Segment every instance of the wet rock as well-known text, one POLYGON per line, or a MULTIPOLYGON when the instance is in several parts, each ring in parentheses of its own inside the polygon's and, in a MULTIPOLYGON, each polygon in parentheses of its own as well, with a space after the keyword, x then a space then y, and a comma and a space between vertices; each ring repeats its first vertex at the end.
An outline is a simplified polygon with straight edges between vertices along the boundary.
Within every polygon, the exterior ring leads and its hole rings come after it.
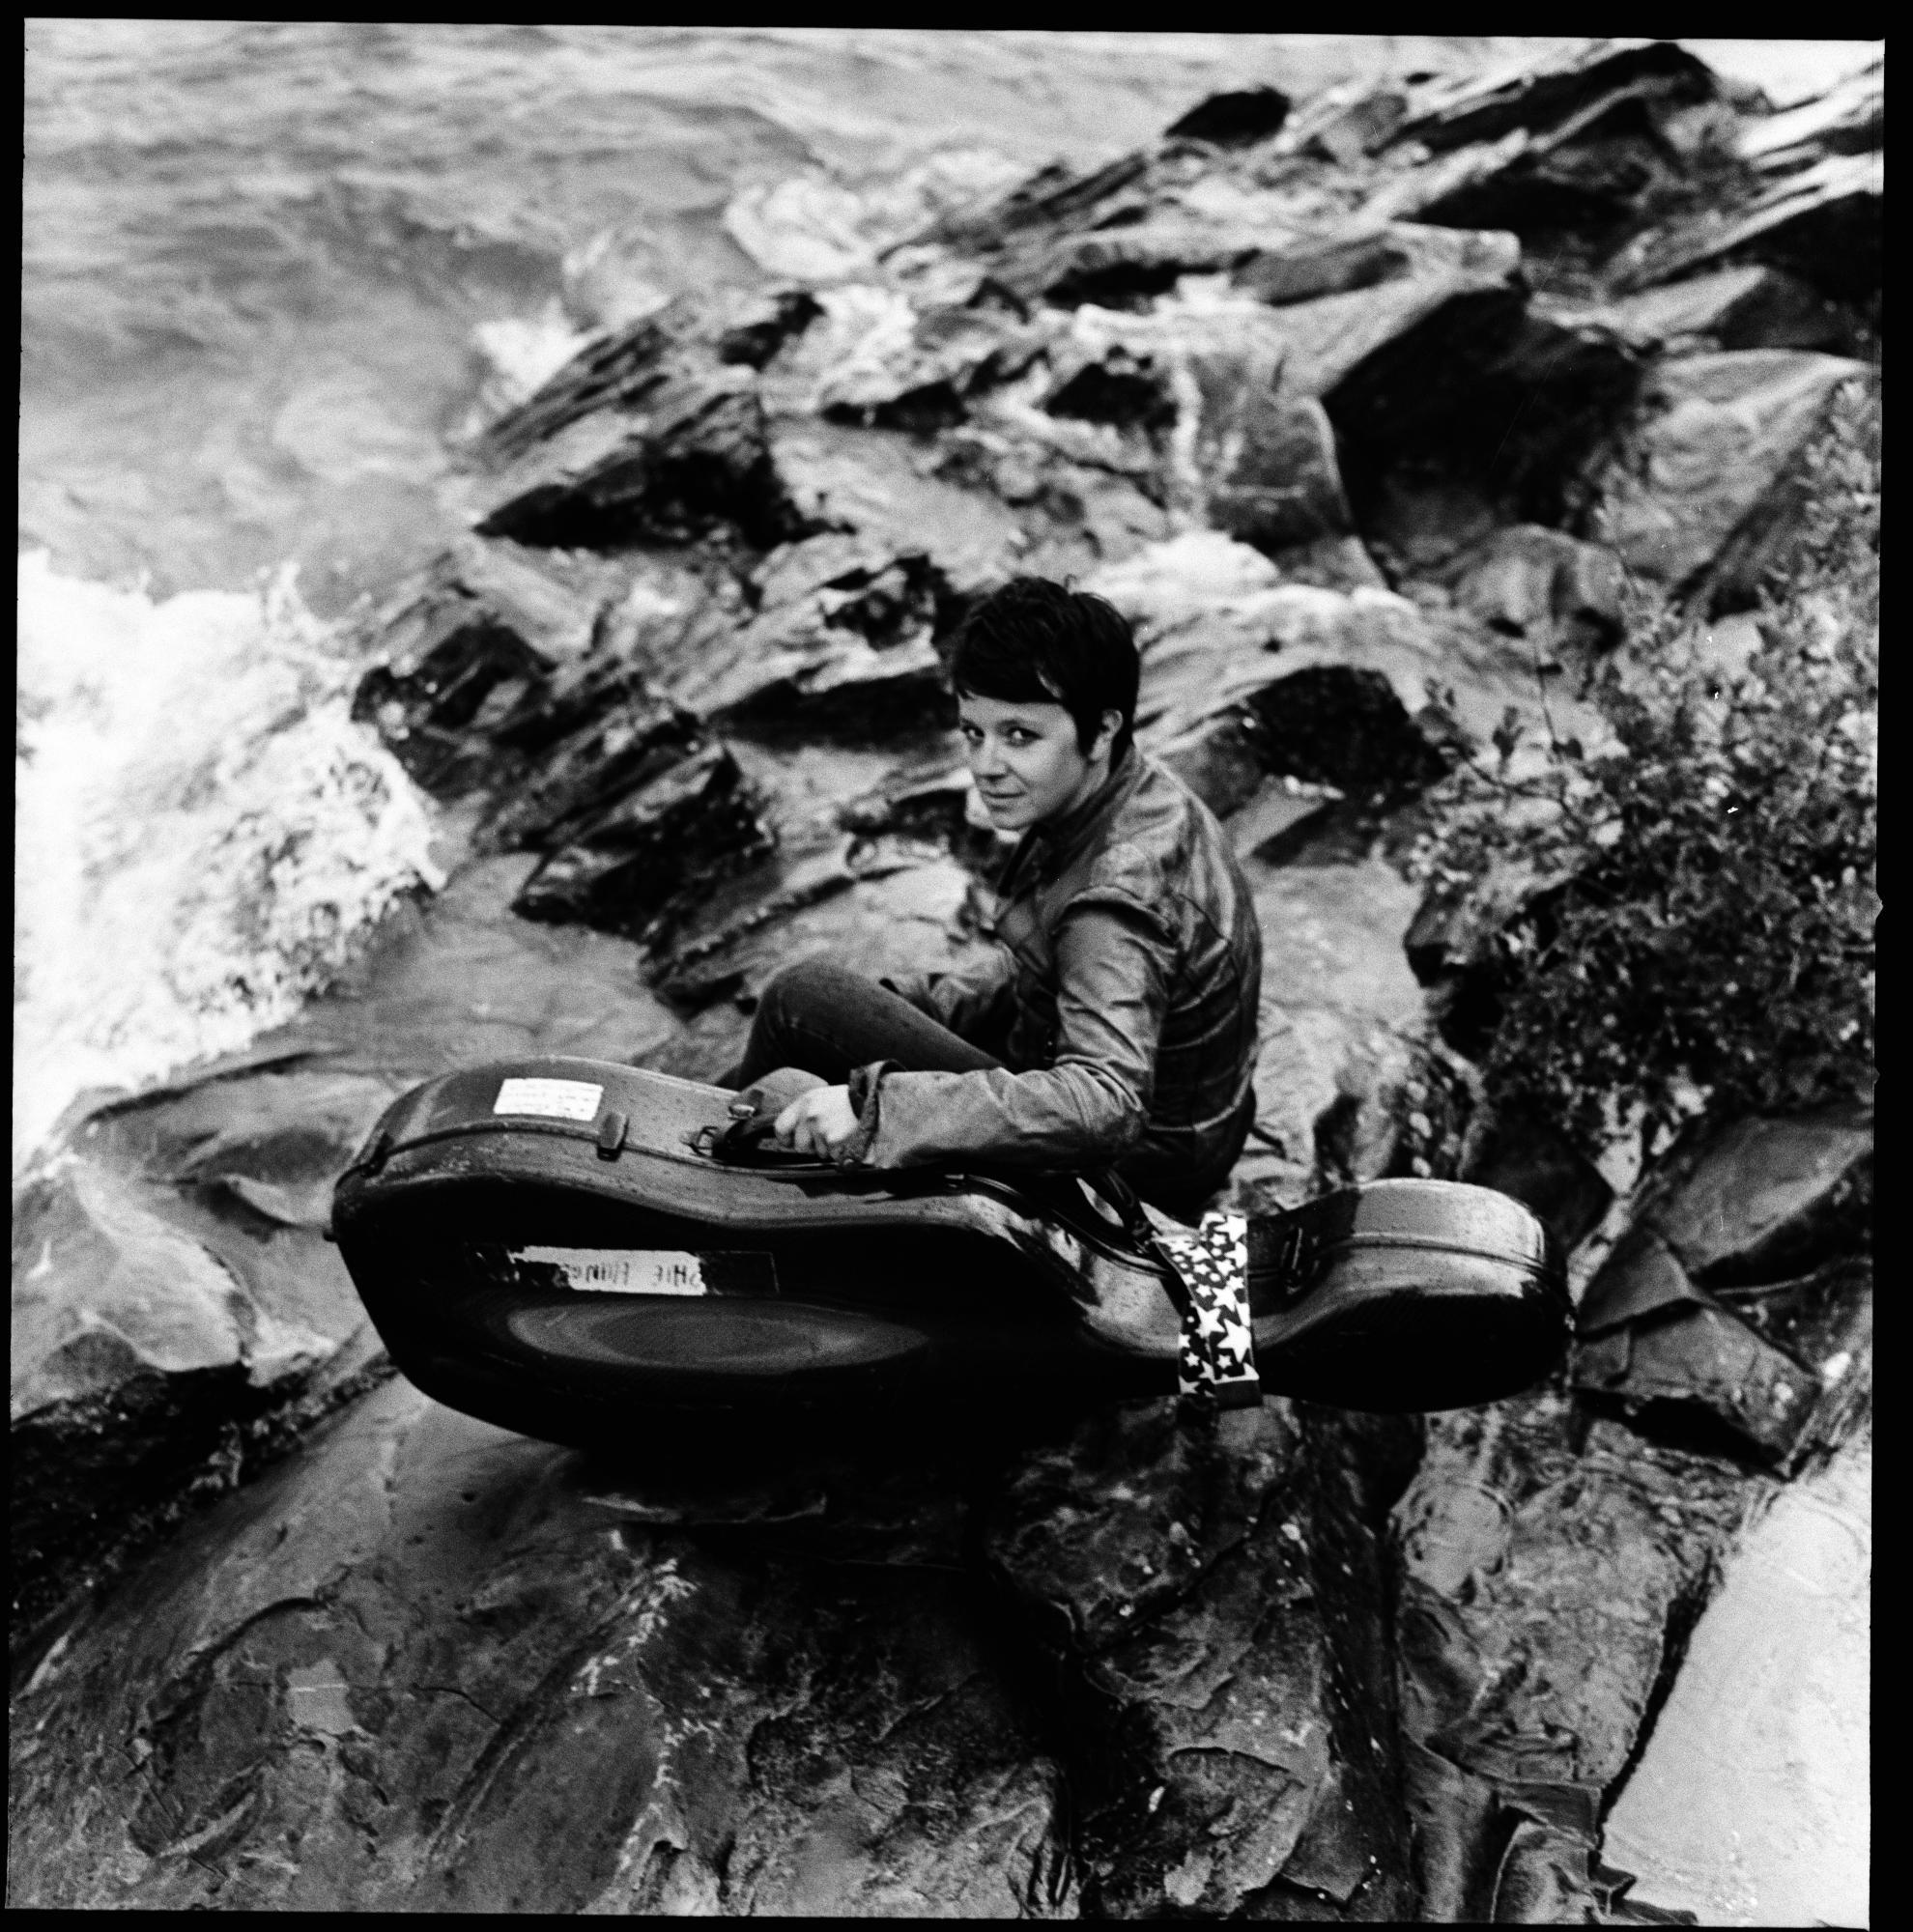
POLYGON ((1519 859, 1497 858, 1480 876, 1457 885, 1437 881, 1430 885, 1403 941, 1410 968, 1428 992, 1442 1037, 1452 1049, 1472 1060, 1486 1056, 1511 984, 1511 965, 1497 940, 1515 919, 1528 913, 1545 919, 1551 899, 1566 887, 1570 875, 1519 859))
POLYGON ((1551 50, 1482 77, 1463 75, 1430 86, 1390 136, 1395 143, 1417 142, 1438 155, 1469 143, 1498 140, 1514 131, 1554 130, 1602 105, 1620 90, 1640 87, 1670 104, 1707 101, 1719 96, 1719 82, 1707 65, 1670 41, 1627 47, 1597 41, 1565 52, 1551 50))
POLYGON ((225 1266, 146 1207, 133 1187, 108 1170, 75 1158, 29 1184, 15 1208, 14 1261, 18 1281, 13 1305, 11 1411, 14 1423, 31 1417, 51 1428, 54 1410, 100 1401, 134 1380, 234 1369, 256 1387, 306 1371, 330 1353, 335 1343, 258 1306, 225 1266))
POLYGON ((728 318, 715 345, 719 361, 760 369, 823 313, 822 306, 807 289, 776 289, 753 299, 738 313, 728 318))
POLYGON ((1389 1171, 1396 1151, 1405 1098, 1426 1023, 1423 998, 1405 963, 1400 941, 1414 908, 1415 892, 1380 860, 1309 867, 1281 867, 1251 858, 1247 866, 1266 946, 1255 1127, 1232 1177, 1232 1198, 1255 1209, 1294 1206, 1328 1188, 1372 1179, 1389 1171))
MULTIPOLYGON (((1143 663, 1137 727, 1152 748, 1185 750, 1210 729, 1234 729, 1233 720, 1253 720, 1247 728, 1261 734, 1262 770, 1399 800, 1436 779, 1457 753, 1489 745, 1511 704, 1524 719, 1539 711, 1532 667, 1519 643, 1467 623, 1429 620, 1407 600, 1386 592, 1359 588, 1346 594, 1296 583, 1213 596, 1182 569, 1185 556, 1162 545, 1090 579, 1085 586, 1107 596, 1136 623, 1143 663), (1444 687, 1443 706, 1431 704, 1431 679, 1444 687)), ((1559 728, 1599 733, 1580 701, 1564 695, 1553 702, 1559 728)))
POLYGON ((1028 406, 996 399, 968 423, 940 437, 934 474, 950 481, 989 491, 1017 511, 1028 545, 1015 559, 1018 571, 1065 581, 1166 538, 1171 527, 1158 452, 1147 437, 1125 433, 1109 425, 1049 415, 1028 406))
POLYGON ((272 1438, 298 1436, 302 1401, 317 1414, 350 1394, 375 1347, 338 1255, 319 1237, 334 1177, 396 1089, 383 1082, 324 1075, 243 1077, 105 1113, 77 1130, 84 1153, 69 1152, 14 1193, 11 1350, 12 1570, 14 1641, 24 1639, 71 1592, 110 1572, 128 1550, 162 1532, 196 1494, 229 1486, 272 1438))
POLYGON ((1835 388, 1867 374, 1864 365, 1840 358, 1785 350, 1690 355, 1658 364, 1643 389, 1640 412, 1621 434, 1615 453, 1595 467, 1601 534, 1629 567, 1671 588, 1692 589, 1704 579, 1715 595, 1748 594, 1797 519, 1801 498, 1789 475, 1835 388))
POLYGON ((1783 176, 1737 210, 1703 209, 1685 221, 1642 237, 1613 264, 1618 287, 1637 289, 1674 278, 1714 263, 1753 260, 1785 269, 1838 300, 1862 303, 1878 296, 1883 269, 1883 156, 1876 154, 1832 154, 1797 173, 1783 176))
POLYGON ((724 725, 769 736, 809 735, 871 743, 942 722, 948 709, 939 657, 932 645, 940 601, 951 596, 950 584, 922 545, 900 552, 853 536, 826 534, 774 552, 753 578, 760 602, 756 615, 701 635, 695 648, 649 654, 650 670, 675 704, 724 725))
POLYGON ((1753 122, 1737 130, 1736 153, 1763 173, 1777 176, 1809 167, 1826 155, 1847 155, 1878 151, 1883 147, 1884 92, 1883 62, 1877 61, 1820 97, 1753 122))
POLYGON ((1389 1727, 1375 1541, 1365 1521, 1363 1489, 1334 1418, 1275 1404, 1225 1415, 1208 1429, 1180 1425, 1169 1403, 1115 1408, 1021 1462, 985 1524, 986 1561, 1043 1644, 1068 1710, 1086 1912, 1099 1916, 1260 1916, 1368 1920, 1403 1910, 1406 1848, 1389 1727))
POLYGON ((1320 403, 1308 398, 1289 398, 1278 393, 1279 366, 1247 355, 1193 357, 1190 367, 1201 401, 1195 431, 1194 461, 1203 479, 1208 523, 1224 532, 1270 554, 1349 532, 1352 521, 1337 464, 1333 431, 1320 403))
MULTIPOLYGON (((1575 505, 1571 479, 1630 407, 1641 382, 1641 356, 1617 332, 1499 286, 1446 286, 1437 280, 1398 327, 1348 359, 1321 394, 1343 446, 1343 465, 1361 528, 1389 473, 1421 474, 1471 484, 1500 509, 1500 520, 1559 525, 1575 505)), ((1412 282, 1385 285, 1386 295, 1424 287, 1412 282)))
POLYGON ((1657 1174, 1628 1230, 1590 1283, 1579 1315, 1578 1385, 1648 1410, 1648 1421, 1699 1414, 1725 1426, 1764 1460, 1788 1467, 1847 1421, 1870 1371, 1870 1270, 1840 1264, 1865 1239, 1870 1200, 1871 1133, 1848 1115, 1817 1119, 1743 1121, 1657 1174))
MULTIPOLYGON (((728 885, 653 945, 655 984, 666 997, 693 1009, 728 1000, 734 1017, 750 1011, 775 972, 803 958, 825 956, 871 979, 947 970, 979 950, 975 875, 933 844, 893 837, 871 841, 855 840, 784 864, 775 859, 728 885)), ((747 1026, 737 1017, 734 1042, 740 1049, 747 1026)))
POLYGON ((1622 629, 1623 571, 1613 553, 1540 526, 1518 525, 1501 528, 1451 564, 1446 572, 1458 607, 1497 630, 1537 645, 1539 663, 1580 663, 1618 641, 1622 629))
POLYGON ((1518 1918, 1515 1900, 1566 1890, 1575 1916, 1593 1916, 1601 1902, 1600 1816, 1662 1703, 1752 1487, 1730 1463, 1642 1443, 1614 1423, 1596 1421, 1582 1435, 1562 1396, 1550 1392, 1430 1420, 1423 1464, 1392 1515, 1399 1583, 1397 1622, 1405 1760, 1420 1914, 1425 1919, 1491 1921, 1518 1918))
POLYGON ((552 440, 576 422, 600 412, 634 413, 667 381, 670 356, 677 342, 679 311, 669 309, 641 319, 591 343, 524 403, 502 413, 475 441, 473 454, 496 463, 510 462, 552 440))
POLYGON ((1014 514, 993 494, 942 479, 935 474, 936 451, 914 455, 906 441, 894 434, 814 421, 779 420, 772 435, 773 460, 782 485, 809 532, 855 534, 892 556, 928 554, 940 577, 939 630, 954 624, 965 604, 1012 576, 1028 542, 1014 514))
POLYGON ((1449 156, 1446 169, 1411 188, 1416 220, 1467 228, 1507 230, 1519 236, 1544 273, 1557 249, 1599 259, 1632 227, 1642 208, 1679 192, 1687 173, 1679 156, 1672 154, 1649 104, 1667 98, 1652 82, 1639 82, 1613 89, 1546 134, 1518 132, 1449 156))
POLYGON ((1814 1116, 1744 1119, 1678 1162, 1661 1179, 1657 1197, 1639 1217, 1654 1228, 1696 1280, 1710 1288, 1781 1280, 1863 1244, 1870 1221, 1873 1138, 1870 1122, 1842 1109, 1814 1116))
POLYGON ((628 672, 615 678, 614 689, 621 687, 620 699, 555 744, 543 748, 534 774, 510 793, 488 824, 489 837, 500 846, 541 849, 565 840, 570 833, 700 747, 704 734, 694 714, 650 696, 628 672))
POLYGON ((556 662, 527 640, 490 603, 449 583, 425 594, 415 617, 392 642, 393 659, 367 671, 355 695, 352 713, 357 722, 372 724, 417 782, 442 796, 455 796, 485 781, 496 761, 483 727, 549 675, 556 662))
POLYGON ((1409 94, 1393 85, 1367 86, 1347 82, 1317 97, 1288 124, 1287 134, 1301 152, 1346 167, 1376 152, 1391 138, 1409 112, 1409 94))
POLYGON ((1221 148, 1251 147, 1279 133, 1292 108, 1290 98, 1275 87, 1259 87, 1212 95, 1165 129, 1165 139, 1201 141, 1221 148))
POLYGON ((932 222, 916 240, 922 242, 944 244, 985 259, 1009 246, 1071 229, 1102 225, 1112 204, 1133 188, 1149 168, 1148 156, 1132 153, 1093 171, 1080 172, 1065 163, 1051 163, 1003 193, 967 208, 948 212, 932 222))
POLYGON ((1525 1203, 1541 1218, 1565 1257, 1598 1227, 1614 1200, 1614 1190, 1596 1166, 1548 1121, 1531 1110, 1519 1109, 1498 1114, 1473 1136, 1461 1179, 1496 1189, 1525 1203))
POLYGON ((815 407, 829 419, 923 433, 963 419, 969 397, 1022 374, 1043 350, 1043 334, 988 306, 949 306, 916 316, 907 338, 882 342, 871 352, 826 375, 814 396, 815 407))
POLYGON ((1573 1369, 1577 1387, 1616 1401, 1647 1430, 1696 1425, 1719 1440, 1723 1425, 1730 1442, 1771 1463, 1784 1463, 1810 1419, 1820 1392, 1817 1378, 1679 1276, 1678 1266, 1651 1236, 1639 1235, 1616 1245, 1618 1266, 1632 1281, 1637 1304, 1657 1292, 1670 1298, 1621 1319, 1610 1307, 1588 1320, 1573 1369))
POLYGON ((1090 302, 1105 308, 1146 308, 1151 298, 1168 293, 1183 275, 1227 272, 1260 257, 1267 236, 1253 229, 1156 220, 1069 235, 1042 254, 1024 256, 1007 271, 1019 287, 1064 308, 1090 302))
POLYGON ((1627 334, 1650 347, 1727 350, 1797 349, 1850 353, 1855 345, 1854 318, 1849 310, 1827 299, 1802 279, 1759 263, 1707 272, 1613 300, 1603 305, 1600 315, 1627 334))
POLYGON ((1679 1912, 1702 1923, 1800 1921, 1857 1924, 1868 1920, 1870 1832, 1868 1704, 1870 1662, 1872 1451, 1870 1441, 1852 1445, 1826 1468, 1778 1493, 1726 1559, 1723 1582, 1689 1638, 1686 1660, 1644 1750, 1608 1816, 1604 1857, 1635 1877, 1631 1900, 1670 1918, 1679 1912))
POLYGON ((404 1086, 484 1061, 557 1054, 619 1060, 661 1047, 679 1031, 674 1019, 643 983, 631 944, 579 924, 552 925, 511 916, 510 905, 538 863, 532 856, 512 854, 467 861, 435 897, 389 919, 354 971, 264 1041, 267 1050, 294 1051, 324 1042, 332 1072, 372 1074, 404 1086))
POLYGON ((547 921, 578 921, 604 930, 635 936, 677 895, 696 892, 766 847, 767 834, 736 761, 725 746, 712 743, 632 790, 576 829, 567 841, 540 862, 511 904, 522 917, 547 921))
POLYGON ((646 397, 646 414, 586 415, 553 439, 535 443, 500 480, 493 504, 474 526, 481 536, 506 536, 530 545, 613 550, 646 543, 680 543, 717 527, 731 526, 761 549, 801 533, 805 523, 782 492, 770 454, 764 412, 752 373, 732 366, 710 372, 674 377, 646 397))
POLYGON ((335 1425, 305 1457, 225 1504, 128 1589, 73 1624, 42 1661, 14 1711, 16 1822, 9 1864, 16 1901, 69 1907, 925 1913, 1051 1916, 1070 1906, 1055 1766, 996 1675, 966 1582, 935 1569, 844 1569, 716 1549, 596 1501, 578 1459, 444 1411, 395 1383, 335 1425))

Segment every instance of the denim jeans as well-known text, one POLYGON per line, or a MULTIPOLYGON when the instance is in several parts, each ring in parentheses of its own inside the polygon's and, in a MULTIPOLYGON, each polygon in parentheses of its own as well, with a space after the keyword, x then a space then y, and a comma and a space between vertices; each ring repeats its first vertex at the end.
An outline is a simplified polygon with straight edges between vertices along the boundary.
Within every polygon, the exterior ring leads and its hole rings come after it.
POLYGON ((737 1091, 781 1066, 800 1067, 837 1085, 844 1082, 854 1067, 888 1059, 909 1071, 965 1072, 1000 1066, 1003 1062, 918 1010, 905 1000, 871 980, 821 958, 786 967, 770 981, 759 1002, 743 1060, 718 1083, 737 1091))
MULTIPOLYGON (((758 1005, 744 1058, 718 1084, 738 1092, 781 1066, 800 1067, 837 1085, 844 1082, 853 1068, 888 1058, 909 1071, 965 1072, 1000 1066, 1004 1061, 933 1020, 895 993, 868 979, 819 958, 786 967, 770 981, 758 1005)), ((1174 1181, 1136 1182, 1142 1197, 1185 1222, 1195 1222, 1208 1199, 1226 1181, 1234 1156, 1212 1171, 1174 1181)))

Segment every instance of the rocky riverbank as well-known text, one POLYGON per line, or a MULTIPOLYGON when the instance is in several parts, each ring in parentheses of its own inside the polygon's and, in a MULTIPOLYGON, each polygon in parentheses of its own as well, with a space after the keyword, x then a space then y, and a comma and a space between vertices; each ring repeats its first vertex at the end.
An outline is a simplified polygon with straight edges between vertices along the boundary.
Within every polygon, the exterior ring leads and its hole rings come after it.
MULTIPOLYGON (((594 344, 469 450, 472 534, 367 617, 381 653, 357 707, 445 810, 447 889, 390 921, 349 980, 246 1054, 143 1094, 82 1105, 14 1202, 13 1904, 1648 1920, 1693 1900, 1763 1911, 1654 1834, 1634 1793, 1681 1758, 1689 1658, 1811 1484, 1846 1498, 1870 1406, 1870 1119, 1853 1112, 1742 1122, 1682 1146, 1626 1192, 1547 1128, 1474 1118, 1470 982, 1506 901, 1426 898, 1404 863, 1452 762, 1602 737, 1583 674, 1617 642, 1627 573, 1682 595, 1724 651, 1799 526, 1799 459, 1836 390, 1877 370, 1882 74, 1778 115, 1667 44, 1604 46, 1484 80, 1211 99, 1143 150, 1088 176, 1057 168, 887 244, 860 275, 670 306, 594 344), (1073 577, 1126 610, 1145 649, 1140 736, 1223 817, 1252 881, 1268 948, 1258 1124, 1231 1195, 1263 1208, 1384 1174, 1462 1172, 1529 1200, 1577 1257, 1582 1340, 1556 1384, 1487 1409, 1386 1423, 1283 1401, 1193 1434, 1152 1406, 1014 1425, 988 1412, 911 1443, 688 1445, 670 1466, 601 1467, 437 1408, 391 1377, 323 1228, 332 1180, 388 1099, 430 1072, 513 1053, 574 1052, 708 1076, 733 1056, 767 975, 811 952, 878 972, 953 960, 985 941, 998 842, 973 802, 941 682, 942 649, 971 600, 1015 572, 1073 577)), ((1783 1770, 1748 1805, 1803 1802, 1783 1770)))

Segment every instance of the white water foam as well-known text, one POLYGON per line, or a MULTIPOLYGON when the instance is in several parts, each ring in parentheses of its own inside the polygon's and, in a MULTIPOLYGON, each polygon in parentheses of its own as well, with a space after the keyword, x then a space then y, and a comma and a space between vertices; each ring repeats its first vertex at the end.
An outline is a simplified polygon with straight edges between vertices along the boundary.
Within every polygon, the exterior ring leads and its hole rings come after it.
POLYGON ((14 1174, 21 1173, 71 1101, 86 1089, 134 1087, 197 1059, 241 1048, 260 1030, 283 1022, 348 962, 358 939, 404 893, 443 883, 430 854, 431 810, 400 766, 348 709, 357 671, 334 631, 304 608, 289 569, 250 592, 200 590, 166 598, 60 575, 39 550, 19 558, 19 716, 16 765, 14 1174))

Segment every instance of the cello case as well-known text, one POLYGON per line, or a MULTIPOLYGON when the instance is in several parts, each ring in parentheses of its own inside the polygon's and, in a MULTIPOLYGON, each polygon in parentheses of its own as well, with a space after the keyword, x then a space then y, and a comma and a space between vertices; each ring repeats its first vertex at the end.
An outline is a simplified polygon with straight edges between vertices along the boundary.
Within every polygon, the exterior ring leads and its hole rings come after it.
MULTIPOLYGON (((1171 1268, 1108 1182, 1034 1173, 848 1169, 775 1152, 742 1167, 717 1157, 737 1096, 727 1091, 616 1064, 543 1057, 494 1064, 431 1079, 392 1104, 336 1187, 331 1230, 360 1295, 397 1368, 435 1400, 522 1433, 589 1448, 627 1440, 634 1420, 913 1402, 934 1390, 1172 1393, 1185 1299, 1171 1268)), ((1483 1187, 1396 1179, 1349 1189, 1247 1223, 1248 1304, 1261 1388, 1336 1406, 1393 1412, 1463 1406, 1511 1394, 1546 1375, 1565 1351, 1570 1311, 1559 1260, 1540 1223, 1519 1203, 1483 1187)))

